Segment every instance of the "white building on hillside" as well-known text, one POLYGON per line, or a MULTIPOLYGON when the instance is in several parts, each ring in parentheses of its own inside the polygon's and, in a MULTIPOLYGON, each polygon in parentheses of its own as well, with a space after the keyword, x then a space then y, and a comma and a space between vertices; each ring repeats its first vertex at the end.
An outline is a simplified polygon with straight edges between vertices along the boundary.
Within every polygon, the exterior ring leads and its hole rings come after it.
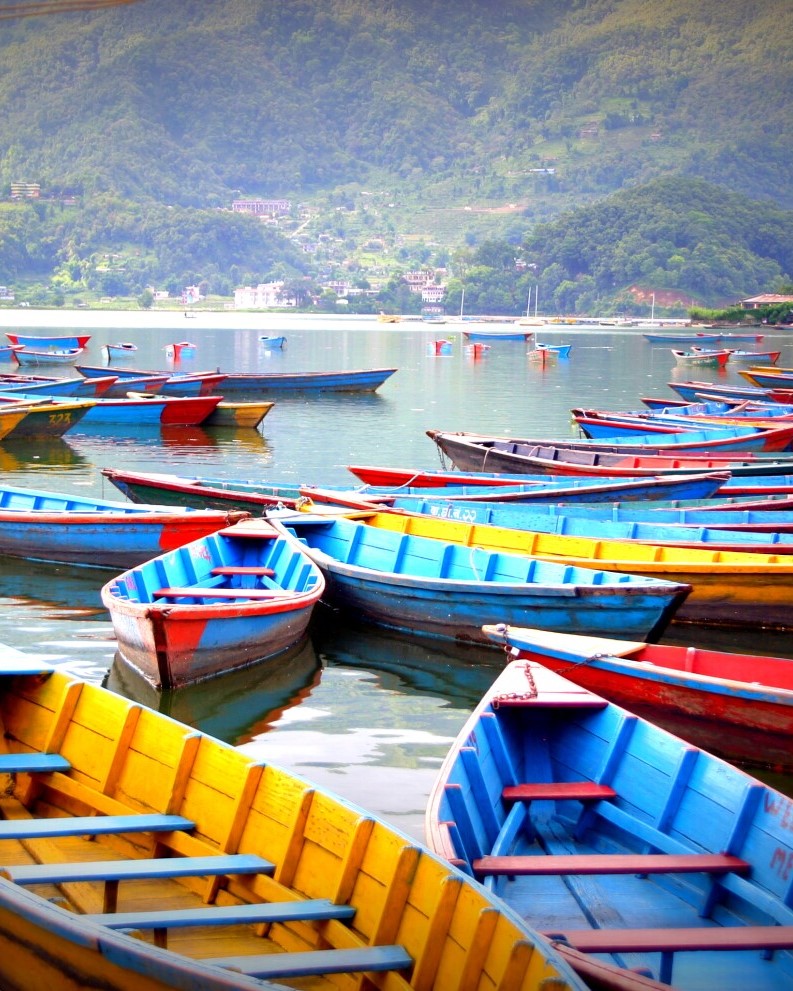
POLYGON ((293 297, 283 297, 284 281, 273 282, 260 284, 255 287, 244 287, 236 289, 234 295, 234 306, 238 309, 246 309, 284 307, 295 306, 295 301, 293 297))

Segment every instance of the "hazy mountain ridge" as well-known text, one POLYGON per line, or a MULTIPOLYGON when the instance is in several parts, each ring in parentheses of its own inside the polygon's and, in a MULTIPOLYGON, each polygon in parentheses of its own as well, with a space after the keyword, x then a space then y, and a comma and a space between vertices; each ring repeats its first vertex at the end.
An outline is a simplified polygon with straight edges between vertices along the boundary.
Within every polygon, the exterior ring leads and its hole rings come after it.
POLYGON ((375 4, 354 0, 280 3, 230 0, 222 5, 149 1, 92 16, 72 14, 9 24, 0 37, 0 100, 15 140, 3 153, 0 182, 20 177, 89 192, 96 188, 195 205, 228 199, 234 191, 295 196, 365 180, 372 170, 418 186, 435 174, 487 172, 502 155, 525 167, 535 158, 558 158, 568 193, 602 194, 671 169, 698 175, 793 206, 789 155, 782 154, 791 93, 789 6, 782 0, 647 3, 643 0, 518 0, 494 6, 444 0, 375 4), (625 148, 630 114, 661 135, 654 145, 644 133, 625 148), (599 139, 583 148, 569 146, 586 120, 600 123, 599 139), (754 156, 774 165, 754 171, 754 156))

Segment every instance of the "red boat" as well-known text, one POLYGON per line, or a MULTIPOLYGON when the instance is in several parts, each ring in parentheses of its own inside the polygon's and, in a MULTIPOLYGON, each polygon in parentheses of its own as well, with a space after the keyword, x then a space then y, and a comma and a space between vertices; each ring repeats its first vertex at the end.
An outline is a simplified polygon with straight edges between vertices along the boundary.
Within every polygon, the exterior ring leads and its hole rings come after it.
POLYGON ((586 688, 655 721, 693 743, 729 760, 764 765, 789 773, 793 770, 793 660, 789 659, 582 636, 498 625, 483 627, 490 640, 504 646, 512 659, 536 661, 586 688))

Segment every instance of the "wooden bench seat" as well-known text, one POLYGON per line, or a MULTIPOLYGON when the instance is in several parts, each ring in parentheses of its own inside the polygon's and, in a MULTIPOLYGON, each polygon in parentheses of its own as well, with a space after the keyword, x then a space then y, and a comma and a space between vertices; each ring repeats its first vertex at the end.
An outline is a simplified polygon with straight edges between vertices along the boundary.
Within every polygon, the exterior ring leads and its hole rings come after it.
POLYGON ((272 577, 276 574, 273 568, 261 566, 216 566, 211 569, 211 574, 221 576, 245 576, 272 577))
POLYGON ((720 926, 688 928, 609 929, 571 930, 543 933, 548 939, 562 942, 580 952, 604 953, 657 952, 661 954, 659 980, 665 984, 671 984, 674 955, 675 951, 739 951, 758 950, 769 951, 793 948, 793 926, 770 925, 766 926, 720 926))
POLYGON ((564 855, 522 856, 486 856, 473 861, 472 868, 477 875, 502 875, 517 876, 566 874, 570 875, 679 873, 707 872, 711 873, 732 872, 748 872, 751 864, 741 859, 730 855, 710 854, 599 854, 564 855))
POLYGON ((72 817, 36 819, 17 819, 0 821, 0 839, 22 839, 49 838, 88 835, 94 836, 116 834, 146 832, 181 831, 194 829, 195 824, 190 820, 177 815, 153 814, 134 814, 130 815, 102 815, 82 817, 72 817))
POLYGON ((715 926, 691 928, 673 928, 568 930, 561 933, 545 933, 547 938, 563 940, 576 949, 586 952, 645 952, 715 950, 786 949, 793 948, 793 926, 715 926))
POLYGON ((505 787, 502 792, 502 796, 505 801, 566 800, 592 801, 602 799, 614 798, 616 793, 612 787, 587 781, 580 782, 552 782, 524 783, 505 787))
POLYGON ((158 589, 153 593, 153 598, 201 598, 205 599, 218 598, 245 599, 268 599, 298 594, 292 590, 286 589, 237 588, 188 586, 189 587, 169 587, 158 589))
POLYGON ((69 770, 71 766, 69 761, 59 754, 47 753, 9 753, 0 755, 0 773, 46 773, 56 771, 64 772, 69 770))
POLYGON ((337 949, 235 957, 209 959, 207 963, 225 967, 244 974, 264 979, 273 979, 323 975, 332 973, 379 972, 404 969, 413 966, 413 959, 402 946, 395 945, 371 946, 352 949, 337 949))
POLYGON ((167 947, 167 930, 171 928, 249 924, 264 924, 293 921, 352 920, 356 910, 352 906, 335 904, 327 899, 301 900, 287 902, 228 905, 205 905, 194 908, 182 909, 93 914, 84 916, 87 920, 114 929, 154 929, 156 946, 167 947))
POLYGON ((193 857, 173 857, 135 860, 27 864, 0 868, 0 875, 17 884, 60 884, 70 882, 105 882, 105 912, 116 912, 118 885, 121 880, 164 879, 174 878, 253 874, 272 874, 275 868, 273 864, 253 854, 230 854, 193 857))

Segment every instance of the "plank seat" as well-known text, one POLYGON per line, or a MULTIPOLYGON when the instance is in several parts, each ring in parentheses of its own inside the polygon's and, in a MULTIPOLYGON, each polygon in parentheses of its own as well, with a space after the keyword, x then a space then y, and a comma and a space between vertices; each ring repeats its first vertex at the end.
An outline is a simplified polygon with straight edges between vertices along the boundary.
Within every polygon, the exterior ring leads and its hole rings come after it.
POLYGON ((715 926, 692 928, 672 928, 571 930, 558 933, 545 933, 546 938, 563 940, 574 948, 584 952, 660 952, 669 951, 779 949, 793 948, 793 926, 770 925, 766 926, 715 926))
POLYGON ((0 773, 46 773, 56 771, 64 772, 69 770, 71 766, 69 761, 59 754, 49 753, 9 753, 0 755, 0 773))
POLYGON ((335 904, 327 899, 312 899, 303 901, 297 900, 288 902, 229 905, 205 905, 194 908, 182 909, 89 914, 83 916, 86 920, 114 929, 131 930, 154 929, 156 945, 166 948, 167 930, 171 928, 249 924, 265 924, 294 921, 351 920, 357 911, 352 906, 335 904))
POLYGON ((224 566, 214 566, 211 570, 211 575, 228 576, 251 576, 274 577, 275 573, 273 568, 261 566, 224 566))
POLYGON ((116 912, 118 883, 123 880, 168 879, 182 877, 217 877, 225 875, 273 874, 275 865, 253 854, 229 854, 192 857, 172 857, 148 859, 88 862, 42 863, 0 867, 0 876, 18 884, 60 884, 70 882, 105 882, 104 912, 116 912))
POLYGON ((82 817, 64 817, 60 818, 0 820, 0 839, 20 839, 49 838, 88 835, 95 836, 128 833, 193 830, 195 823, 181 816, 160 814, 133 814, 129 815, 101 815, 82 817))
POLYGON ((581 952, 605 953, 642 952, 657 952, 661 954, 659 981, 664 984, 672 984, 674 955, 675 951, 738 951, 761 950, 768 952, 793 948, 793 926, 769 925, 765 926, 718 926, 694 928, 602 929, 549 932, 543 933, 549 940, 562 942, 581 952))
POLYGON ((241 538, 264 540, 269 540, 274 539, 280 535, 274 530, 256 530, 251 528, 247 529, 239 528, 235 527, 222 530, 220 532, 228 535, 236 539, 241 538))
POLYGON ((153 592, 153 598, 202 598, 206 599, 219 598, 242 599, 267 599, 298 594, 292 590, 283 589, 233 588, 190 586, 186 587, 169 587, 158 589, 153 592))
POLYGON ((616 792, 609 786, 587 781, 579 782, 550 782, 524 783, 505 787, 502 792, 502 796, 505 801, 561 800, 567 799, 571 800, 588 801, 604 799, 616 798, 616 792))
POLYGON ((472 867, 476 875, 505 875, 514 876, 572 874, 586 875, 603 874, 707 873, 739 872, 744 873, 750 871, 750 863, 732 855, 710 854, 598 854, 564 855, 523 856, 486 856, 473 861, 472 867))
POLYGON ((288 978, 336 973, 369 972, 379 972, 404 969, 413 966, 413 959, 401 945, 385 945, 346 949, 338 949, 220 958, 214 958, 205 962, 231 969, 249 976, 269 979, 288 978))

